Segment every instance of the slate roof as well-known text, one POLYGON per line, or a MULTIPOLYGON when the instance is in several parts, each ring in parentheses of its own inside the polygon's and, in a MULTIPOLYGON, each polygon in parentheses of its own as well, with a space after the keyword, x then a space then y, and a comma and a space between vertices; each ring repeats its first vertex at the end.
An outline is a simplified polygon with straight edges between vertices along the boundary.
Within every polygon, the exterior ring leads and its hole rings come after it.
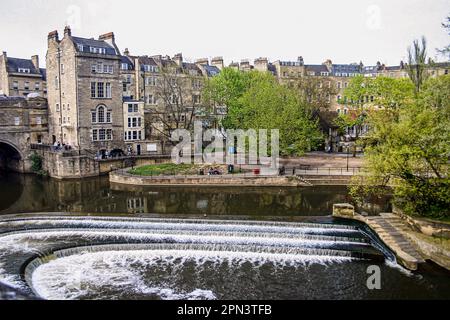
POLYGON ((128 70, 134 70, 134 64, 130 58, 126 56, 122 56, 120 57, 121 59, 121 63, 125 63, 128 64, 128 70))
POLYGON ((324 65, 306 65, 306 68, 307 72, 314 72, 316 76, 317 75, 320 76, 322 72, 326 72, 329 73, 329 72, 328 68, 324 65))
POLYGON ((20 72, 17 70, 20 68, 27 69, 31 70, 29 74, 40 75, 40 70, 36 69, 34 65, 30 59, 26 59, 12 58, 8 57, 7 62, 8 60, 8 72, 11 73, 16 73, 20 72))
POLYGON ((40 68, 40 71, 42 76, 42 80, 46 81, 47 79, 47 74, 46 69, 42 68, 40 68))
POLYGON ((72 37, 72 39, 77 46, 77 50, 80 51, 78 45, 83 45, 83 52, 86 53, 90 53, 90 48, 93 47, 98 48, 102 48, 106 49, 106 54, 109 55, 117 55, 115 48, 106 42, 102 40, 89 39, 77 37, 72 37))
POLYGON ((207 73, 208 77, 213 77, 219 74, 220 73, 220 69, 215 66, 205 65, 203 65, 203 67, 207 73))
POLYGON ((332 67, 332 74, 335 75, 338 73, 360 73, 360 65, 356 64, 333 64, 332 67))
POLYGON ((182 65, 182 66, 184 70, 193 71, 197 73, 197 75, 201 76, 202 75, 202 71, 201 70, 196 64, 192 63, 183 62, 182 65))

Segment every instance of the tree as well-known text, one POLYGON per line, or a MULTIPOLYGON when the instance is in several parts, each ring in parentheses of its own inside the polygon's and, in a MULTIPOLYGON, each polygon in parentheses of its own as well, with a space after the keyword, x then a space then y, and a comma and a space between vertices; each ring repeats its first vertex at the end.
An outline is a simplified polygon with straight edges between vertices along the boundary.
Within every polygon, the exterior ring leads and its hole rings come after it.
POLYGON ((305 105, 310 107, 314 110, 329 109, 331 102, 331 97, 335 96, 338 92, 336 87, 333 82, 330 78, 324 78, 312 76, 306 76, 289 82, 288 86, 298 91, 299 96, 302 101, 305 105))
POLYGON ((450 154, 450 121, 450 76, 447 75, 425 81, 420 92, 411 99, 406 99, 404 103, 397 105, 394 110, 386 108, 373 113, 370 117, 370 122, 373 129, 370 133, 371 144, 366 147, 366 160, 367 174, 359 178, 359 182, 350 190, 357 200, 363 201, 366 196, 372 194, 379 195, 388 189, 382 187, 392 187, 396 201, 408 214, 440 218, 450 217, 450 197, 449 165, 448 161, 450 154))
MULTIPOLYGON (((442 55, 450 59, 450 44, 445 47, 446 48, 440 49, 438 49, 438 52, 442 55)), ((446 22, 442 23, 442 27, 447 30, 448 35, 450 35, 450 15, 446 17, 446 22)))
MULTIPOLYGON (((202 102, 201 92, 203 84, 203 77, 194 70, 180 67, 174 64, 170 64, 161 68, 155 84, 155 88, 156 98, 160 103, 151 110, 151 120, 150 124, 153 131, 166 140, 170 139, 174 130, 180 129, 193 130, 194 122, 198 113, 205 111, 202 102)), ((171 142, 174 144, 178 142, 171 142)))
POLYGON ((412 47, 408 47, 408 64, 407 68, 409 77, 415 86, 416 92, 419 92, 423 83, 426 79, 427 75, 425 68, 426 68, 427 54, 427 43, 425 37, 421 37, 421 44, 418 40, 414 40, 412 47))
POLYGON ((210 100, 227 106, 227 114, 222 122, 222 126, 227 129, 270 129, 280 129, 280 151, 284 154, 300 154, 311 149, 322 141, 322 136, 315 121, 311 120, 310 106, 303 102, 296 90, 285 85, 279 84, 273 75, 267 72, 252 71, 248 72, 241 72, 226 67, 218 76, 212 79, 207 85, 204 93, 210 100))

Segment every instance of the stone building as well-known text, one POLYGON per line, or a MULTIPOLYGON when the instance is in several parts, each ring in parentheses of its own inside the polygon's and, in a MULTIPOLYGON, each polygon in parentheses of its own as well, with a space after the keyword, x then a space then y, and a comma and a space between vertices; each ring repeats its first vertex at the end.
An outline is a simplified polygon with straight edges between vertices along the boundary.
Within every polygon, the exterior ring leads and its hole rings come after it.
POLYGON ((48 96, 50 133, 52 143, 57 142, 71 146, 74 150, 88 150, 94 152, 103 157, 107 152, 124 150, 123 95, 123 85, 121 75, 121 67, 122 59, 113 33, 101 35, 98 40, 72 36, 70 27, 66 27, 63 38, 59 39, 57 31, 50 32, 48 36, 47 67, 48 72, 47 76, 50 80, 48 84, 48 96))
POLYGON ((44 144, 48 142, 48 114, 47 99, 40 97, 31 98, 19 97, 0 97, 0 167, 5 167, 11 170, 19 172, 31 172, 31 162, 29 158, 32 144, 44 144))
POLYGON ((158 149, 157 148, 149 147, 144 149, 144 143, 146 139, 145 132, 145 121, 144 102, 130 99, 124 99, 123 105, 124 125, 124 140, 126 145, 126 149, 125 151, 127 155, 141 155, 147 151, 152 151, 157 153, 158 149))
POLYGON ((31 93, 33 93, 43 97, 47 97, 46 78, 46 69, 40 68, 39 61, 39 56, 36 55, 31 57, 31 59, 23 59, 8 57, 6 52, 4 52, 0 57, 0 95, 13 96, 26 96, 31 93))

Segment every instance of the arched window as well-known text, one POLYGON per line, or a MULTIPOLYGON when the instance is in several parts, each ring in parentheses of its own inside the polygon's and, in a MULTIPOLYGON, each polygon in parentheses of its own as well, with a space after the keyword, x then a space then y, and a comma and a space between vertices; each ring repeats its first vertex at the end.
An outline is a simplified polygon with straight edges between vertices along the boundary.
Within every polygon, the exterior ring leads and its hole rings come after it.
POLYGON ((97 112, 98 116, 97 119, 98 117, 98 122, 100 123, 104 123, 105 121, 105 108, 103 106, 99 106, 101 107, 98 107, 97 112))
POLYGON ((92 112, 92 123, 110 123, 112 122, 111 117, 111 112, 106 109, 108 108, 104 105, 101 105, 97 107, 95 111, 92 112))

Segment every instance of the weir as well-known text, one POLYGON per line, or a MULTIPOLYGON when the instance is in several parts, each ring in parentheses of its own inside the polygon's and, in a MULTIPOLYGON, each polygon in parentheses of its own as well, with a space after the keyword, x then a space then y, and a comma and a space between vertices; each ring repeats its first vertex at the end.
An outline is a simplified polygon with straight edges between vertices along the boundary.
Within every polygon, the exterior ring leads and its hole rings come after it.
MULTIPOLYGON (((223 263, 234 270, 242 270, 249 263, 257 267, 274 268, 280 272, 287 267, 303 268, 313 265, 332 265, 354 261, 372 261, 378 263, 384 261, 384 255, 357 226, 346 224, 271 222, 247 221, 117 218, 111 217, 75 217, 48 215, 38 216, 25 216, 3 217, 0 222, 0 280, 27 290, 31 294, 43 298, 54 298, 57 293, 53 291, 56 283, 67 283, 69 274, 62 275, 48 270, 55 267, 67 271, 80 262, 78 267, 82 269, 88 265, 95 271, 97 264, 101 270, 102 262, 112 258, 109 272, 114 273, 114 265, 125 274, 124 266, 142 265, 139 269, 146 268, 150 265, 157 269, 164 267, 163 273, 174 268, 178 270, 191 270, 193 265, 196 273, 210 272, 208 268, 223 268, 223 263), (49 279, 44 274, 55 274, 55 278, 49 279), (41 289, 36 290, 34 280, 41 289), (18 256, 21 262, 18 267, 18 256)), ((64 294, 58 298, 68 298, 64 294)), ((181 275, 170 275, 175 278, 181 275)))

